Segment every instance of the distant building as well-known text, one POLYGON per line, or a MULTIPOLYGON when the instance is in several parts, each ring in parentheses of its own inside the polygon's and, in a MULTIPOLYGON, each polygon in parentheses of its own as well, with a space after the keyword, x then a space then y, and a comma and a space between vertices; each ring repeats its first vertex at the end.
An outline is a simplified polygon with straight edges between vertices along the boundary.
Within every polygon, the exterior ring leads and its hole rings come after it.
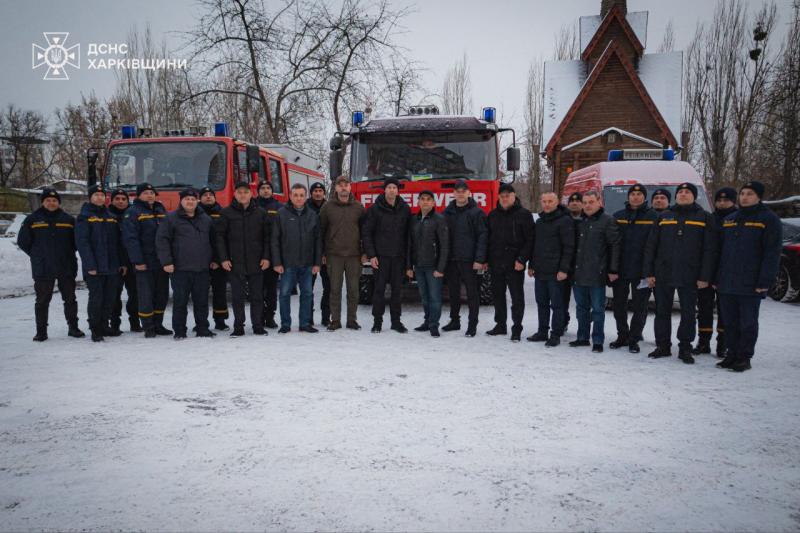
POLYGON ((682 52, 644 54, 647 38, 648 12, 627 12, 626 0, 601 0, 601 15, 580 17, 580 60, 545 62, 543 133, 541 149, 553 173, 554 190, 560 192, 567 175, 574 170, 606 160, 609 149, 679 147, 681 119, 682 52))

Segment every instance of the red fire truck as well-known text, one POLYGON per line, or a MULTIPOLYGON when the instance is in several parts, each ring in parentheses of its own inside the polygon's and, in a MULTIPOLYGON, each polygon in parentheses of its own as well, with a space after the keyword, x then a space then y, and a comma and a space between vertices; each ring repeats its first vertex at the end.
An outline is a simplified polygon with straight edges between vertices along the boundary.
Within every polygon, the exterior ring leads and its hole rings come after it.
MULTIPOLYGON (((165 131, 162 137, 153 137, 151 128, 138 128, 134 126, 123 126, 121 138, 110 141, 107 146, 104 167, 101 174, 103 184, 109 188, 122 188, 130 191, 130 196, 134 196, 137 183, 148 182, 159 190, 158 200, 169 210, 177 209, 180 189, 190 186, 199 189, 208 185, 215 190, 217 201, 225 207, 232 201, 235 183, 241 180, 250 182, 255 195, 259 180, 269 180, 272 184, 275 197, 282 202, 287 202, 290 185, 290 170, 294 177, 303 176, 307 184, 324 181, 324 176, 315 168, 302 167, 292 164, 290 169, 284 157, 279 151, 244 142, 231 136, 227 124, 220 122, 214 125, 213 135, 208 135, 205 127, 165 131)), ((89 151, 89 185, 97 181, 97 151, 89 151)))
MULTIPOLYGON (((484 108, 480 117, 439 115, 436 106, 415 106, 404 116, 366 120, 364 112, 356 110, 352 116, 352 126, 349 132, 339 132, 330 140, 330 178, 341 175, 345 155, 349 149, 349 173, 353 193, 366 207, 370 206, 382 191, 384 180, 391 177, 402 181, 400 194, 416 213, 419 191, 428 190, 433 191, 437 211, 443 211, 453 198, 453 190, 456 179, 468 180, 473 200, 487 213, 495 207, 501 178, 499 133, 507 131, 512 133, 513 145, 506 150, 506 170, 513 172, 519 170, 520 152, 515 145, 514 130, 497 127, 495 108, 484 108)), ((373 275, 369 265, 363 265, 360 298, 362 304, 372 301, 373 275)), ((481 283, 481 300, 488 304, 491 298, 488 276, 483 275, 481 283)))

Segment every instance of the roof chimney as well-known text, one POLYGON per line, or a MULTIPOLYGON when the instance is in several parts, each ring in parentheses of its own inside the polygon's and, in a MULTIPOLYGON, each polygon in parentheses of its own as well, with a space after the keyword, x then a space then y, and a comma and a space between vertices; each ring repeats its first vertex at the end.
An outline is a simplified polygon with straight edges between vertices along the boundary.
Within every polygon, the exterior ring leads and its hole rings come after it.
POLYGON ((600 13, 601 19, 604 18, 614 5, 619 5, 621 9, 623 15, 627 14, 627 0, 601 0, 601 9, 600 13))

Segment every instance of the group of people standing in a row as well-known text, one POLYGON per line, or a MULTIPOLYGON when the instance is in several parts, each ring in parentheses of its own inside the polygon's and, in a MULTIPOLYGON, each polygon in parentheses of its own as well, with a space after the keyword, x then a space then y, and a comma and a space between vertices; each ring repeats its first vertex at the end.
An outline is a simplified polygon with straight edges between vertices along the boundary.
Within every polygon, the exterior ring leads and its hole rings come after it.
POLYGON ((655 358, 671 356, 671 310, 677 291, 682 316, 677 334, 680 360, 693 364, 693 354, 709 353, 715 306, 718 314, 717 356, 724 357, 718 367, 749 370, 758 331, 758 305, 777 274, 782 230, 779 219, 761 203, 764 185, 750 181, 737 193, 728 187, 715 192, 715 213, 707 213, 696 202, 698 191, 690 182, 678 185, 673 206, 668 189, 654 190, 649 207, 646 188, 636 183, 629 188, 626 207, 612 215, 604 212, 599 192, 573 193, 564 207, 554 192, 541 194, 538 219, 520 204, 510 183, 500 185, 498 205, 487 216, 471 197, 467 181, 456 181, 452 201, 441 214, 435 211, 434 195, 428 190, 418 193, 419 212, 415 215, 400 195, 400 183, 390 177, 369 210, 354 198, 348 177, 338 176, 329 200, 322 184, 293 185, 286 205, 273 198, 270 182, 262 182, 254 199, 248 182, 237 182, 230 207, 220 207, 211 188, 182 190, 178 209, 167 214, 151 184, 139 184, 132 204, 124 189, 113 190, 107 207, 105 189, 94 184, 77 220, 60 209, 59 193, 51 188, 41 192, 42 207, 25 219, 17 242, 30 257, 36 294, 36 341, 47 340, 48 307, 56 281, 63 300, 70 336, 81 337, 75 300, 76 250, 80 255, 89 295, 88 311, 92 340, 121 335, 122 289, 126 288, 131 331, 144 331, 146 337, 165 335, 186 338, 188 303, 192 299, 196 336, 212 337, 207 296, 211 293, 214 329, 227 330, 228 310, 226 288, 230 283, 234 321, 231 337, 244 335, 245 301, 249 301, 252 333, 265 336, 267 328, 291 331, 290 295, 300 289, 299 330, 316 334, 313 319, 313 286, 318 275, 322 279, 321 322, 330 332, 342 328, 342 285, 347 284, 346 328, 358 330, 357 313, 362 265, 370 262, 374 276, 372 333, 382 331, 387 284, 390 288, 390 329, 407 333, 400 316, 403 277, 416 278, 424 310, 424 322, 414 329, 439 338, 443 283, 446 278, 450 295, 450 318, 442 331, 460 331, 461 286, 465 286, 468 306, 466 337, 476 335, 480 298, 480 273, 488 270, 494 302, 494 326, 487 335, 508 335, 506 292, 511 296, 511 341, 520 341, 525 305, 523 288, 525 271, 534 278, 539 327, 527 340, 558 346, 570 320, 569 299, 574 294, 578 326, 577 337, 569 346, 591 346, 593 352, 603 352, 606 286, 611 285, 618 338, 608 346, 639 353, 651 291, 656 293, 655 358), (171 280, 173 295, 172 331, 162 324, 171 280), (701 338, 694 348, 697 313, 701 338), (275 321, 276 306, 280 308, 280 327, 275 321), (633 312, 628 320, 628 296, 633 312))

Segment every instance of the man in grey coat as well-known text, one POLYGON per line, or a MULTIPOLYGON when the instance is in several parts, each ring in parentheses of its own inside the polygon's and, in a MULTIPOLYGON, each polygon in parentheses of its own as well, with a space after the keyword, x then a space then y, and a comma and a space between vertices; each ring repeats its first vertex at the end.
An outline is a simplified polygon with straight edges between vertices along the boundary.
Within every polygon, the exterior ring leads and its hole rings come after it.
POLYGON ((293 288, 299 285, 300 291, 300 331, 315 333, 319 331, 311 325, 313 296, 312 276, 319 273, 322 253, 319 218, 317 214, 306 205, 307 190, 304 185, 294 184, 290 192, 290 203, 280 209, 274 222, 271 238, 272 259, 275 271, 281 275, 279 293, 279 303, 281 319, 280 333, 288 333, 291 329, 291 314, 290 299, 293 288))

